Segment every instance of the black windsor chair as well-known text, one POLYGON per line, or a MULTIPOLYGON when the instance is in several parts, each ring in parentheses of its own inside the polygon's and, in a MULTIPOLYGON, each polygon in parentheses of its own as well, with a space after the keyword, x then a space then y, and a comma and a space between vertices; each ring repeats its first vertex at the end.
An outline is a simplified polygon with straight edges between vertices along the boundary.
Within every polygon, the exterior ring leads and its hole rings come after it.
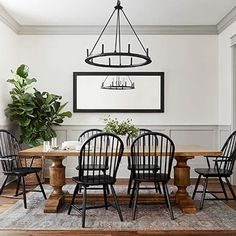
MULTIPOLYGON (((127 194, 130 194, 131 188, 132 190, 132 186, 134 183, 132 173, 132 171, 130 171, 130 176, 128 185, 127 194)), ((140 128, 138 132, 138 136, 140 136, 142 134, 152 132, 152 131, 148 129, 140 128)), ((128 136, 127 137, 126 142, 127 146, 131 146, 131 145, 135 138, 128 136)), ((155 185, 154 190, 155 189, 157 193, 159 191, 160 194, 161 192, 160 184, 158 183, 154 183, 155 185)), ((131 170, 131 161, 129 156, 128 159, 128 170, 131 170)), ((144 187, 147 189, 153 189, 152 187, 144 187)), ((153 139, 151 143, 153 143, 154 145, 153 139)))
POLYGON ((132 213, 134 221, 136 217, 136 213, 140 183, 147 182, 162 183, 163 191, 165 197, 165 201, 170 213, 172 220, 174 217, 167 186, 168 181, 169 181, 172 168, 173 159, 174 159, 175 146, 173 142, 169 137, 164 134, 157 132, 153 132, 149 133, 144 133, 134 140, 131 146, 131 169, 133 177, 134 183, 134 187, 131 194, 130 201, 130 208, 132 205, 132 213))
MULTIPOLYGON (((90 129, 86 130, 79 136, 78 141, 83 143, 84 142, 94 135, 99 133, 104 132, 100 129, 99 129, 93 128, 95 129, 90 129)), ((105 166, 98 167, 100 166, 96 165, 97 161, 95 157, 94 162, 92 166, 88 166, 89 169, 97 168, 103 168, 105 173, 105 171, 107 167, 105 166)), ((76 168, 76 170, 79 170, 79 164, 76 168)), ((108 195, 110 193, 108 187, 107 191, 108 195)), ((92 188, 95 189, 102 189, 100 188, 92 188)), ((79 192, 81 192, 81 188, 80 187, 79 192)), ((79 162, 79 156, 78 158, 78 164, 79 162)))
POLYGON ((83 142, 85 141, 92 136, 98 133, 102 132, 102 130, 100 129, 89 129, 87 130, 86 130, 82 133, 80 135, 78 139, 78 141, 83 142))
POLYGON ((201 192, 202 194, 200 204, 200 209, 202 209, 204 204, 205 199, 206 200, 235 200, 236 202, 236 197, 231 184, 229 180, 228 179, 233 173, 233 169, 236 157, 236 131, 234 131, 228 138, 224 144, 221 150, 223 154, 224 155, 215 157, 210 156, 206 156, 206 157, 208 168, 196 168, 195 171, 199 175, 196 183, 194 191, 192 197, 193 200, 197 192, 201 192), (208 182, 208 178, 218 178, 222 189, 222 191, 207 191, 208 182), (233 199, 228 198, 222 178, 225 178, 228 187, 233 197, 233 199), (203 189, 203 191, 198 191, 197 190, 202 176, 205 178, 203 189), (219 198, 213 193, 224 193, 225 198, 219 198), (210 192, 215 198, 206 198, 206 193, 210 192), (208 159, 213 158, 213 166, 211 166, 210 160, 208 159))
POLYGON ((70 215, 72 208, 80 212, 82 209, 82 227, 85 227, 85 214, 87 209, 90 209, 103 207, 107 210, 109 205, 107 201, 107 190, 109 185, 113 195, 115 206, 118 212, 121 221, 123 221, 122 215, 116 195, 113 185, 115 184, 116 180, 116 176, 121 159, 124 150, 124 146, 122 140, 117 136, 113 134, 109 133, 102 132, 94 135, 87 140, 83 145, 80 152, 79 161, 79 176, 71 178, 76 182, 76 187, 75 187, 71 203, 68 212, 70 215), (87 206, 87 191, 89 186, 103 186, 104 201, 104 205, 91 206, 87 206), (82 208, 79 208, 75 203, 75 198, 81 186, 83 191, 83 199, 82 208), (105 172, 104 170, 104 166, 106 166, 105 172))
MULTIPOLYGON (((14 176, 18 178, 18 179, 15 197, 23 193, 24 208, 27 208, 25 182, 24 177, 30 174, 36 173, 35 174, 42 193, 45 199, 46 199, 46 195, 45 193, 38 174, 41 170, 43 168, 35 167, 31 167, 31 165, 28 167, 22 167, 18 155, 19 149, 20 151, 20 146, 16 138, 10 133, 6 130, 5 130, 0 129, 0 161, 2 166, 3 174, 6 176, 0 189, 0 195, 1 195, 9 177, 10 176, 14 176), (22 179, 22 189, 23 187, 22 193, 19 193, 19 189, 21 181, 22 179)), ((32 164, 34 156, 32 159, 31 164, 32 164)), ((38 190, 33 190, 36 191, 38 190)))

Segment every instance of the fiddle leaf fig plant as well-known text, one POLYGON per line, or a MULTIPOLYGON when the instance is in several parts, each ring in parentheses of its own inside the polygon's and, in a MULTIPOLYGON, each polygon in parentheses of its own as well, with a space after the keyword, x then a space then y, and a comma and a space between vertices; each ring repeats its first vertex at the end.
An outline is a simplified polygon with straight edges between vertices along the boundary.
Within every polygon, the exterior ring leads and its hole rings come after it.
POLYGON ((63 121, 65 117, 71 118, 72 113, 68 111, 64 112, 62 111, 67 103, 61 104, 60 99, 61 101, 62 97, 58 95, 47 93, 49 92, 39 92, 36 88, 32 88, 32 84, 38 81, 34 78, 28 78, 29 74, 29 67, 23 64, 17 68, 16 72, 12 71, 14 78, 6 81, 10 83, 14 86, 10 93, 12 101, 5 110, 5 114, 10 120, 18 123, 20 127, 21 131, 21 142, 30 146, 35 146, 40 145, 46 140, 50 140, 51 138, 57 136, 53 128, 55 126, 59 126, 63 121))

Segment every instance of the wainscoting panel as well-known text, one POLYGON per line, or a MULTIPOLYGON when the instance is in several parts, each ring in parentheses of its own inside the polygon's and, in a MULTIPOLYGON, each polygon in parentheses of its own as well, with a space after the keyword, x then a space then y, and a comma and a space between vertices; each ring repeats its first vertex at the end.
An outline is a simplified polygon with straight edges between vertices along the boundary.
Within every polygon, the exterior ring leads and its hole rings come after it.
POLYGON ((225 142, 226 140, 229 136, 231 132, 231 126, 226 126, 220 125, 222 126, 218 126, 218 140, 219 148, 221 148, 225 142))
MULTIPOLYGON (((176 145, 185 145, 183 144, 192 145, 197 145, 213 147, 217 147, 217 128, 216 126, 198 127, 188 126, 190 127, 182 127, 174 128, 170 129, 170 136, 176 145)), ((203 167, 206 165, 206 161, 204 157, 195 157, 195 158, 188 161, 188 165, 190 166, 190 175, 192 178, 196 178, 197 174, 195 173, 194 168, 203 167)))
MULTIPOLYGON (((193 125, 187 126, 183 125, 173 126, 158 126, 148 125, 146 126, 140 126, 140 128, 144 128, 164 133, 168 135, 172 138, 176 145, 187 144, 203 145, 207 146, 216 147, 218 146, 218 133, 219 133, 217 125, 209 126, 198 126, 193 125)), ((56 131, 58 139, 58 143, 61 144, 63 141, 68 140, 74 141, 78 139, 79 135, 85 130, 92 128, 96 128, 103 129, 103 126, 96 125, 92 126, 74 125, 64 125, 59 127, 56 127, 56 131)), ((66 177, 69 178, 77 174, 75 168, 78 162, 77 157, 68 157, 64 160, 64 164, 66 167, 66 177)), ((191 178, 197 177, 194 171, 194 168, 207 165, 204 157, 196 157, 195 159, 188 161, 191 168, 191 178)), ((122 160, 118 173, 118 178, 128 178, 130 173, 127 169, 127 159, 125 156, 122 160)), ((48 166, 51 164, 47 160, 45 168, 45 172, 46 178, 48 175, 48 166)), ((227 133, 222 132, 223 135, 224 133, 227 137, 227 133)))

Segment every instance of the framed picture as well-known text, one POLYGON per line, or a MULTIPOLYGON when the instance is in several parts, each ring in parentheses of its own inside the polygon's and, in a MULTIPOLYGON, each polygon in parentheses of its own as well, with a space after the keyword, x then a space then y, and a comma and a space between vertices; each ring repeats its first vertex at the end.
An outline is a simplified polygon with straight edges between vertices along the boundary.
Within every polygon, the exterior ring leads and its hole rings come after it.
POLYGON ((73 72, 73 111, 76 112, 146 112, 164 112, 164 72, 73 72), (121 83, 125 86, 121 89, 111 89, 113 84, 118 84, 121 83), (131 90, 128 84, 131 81, 132 88, 131 90), (107 82, 111 85, 103 86, 107 82), (108 80, 112 80, 109 83, 108 80))

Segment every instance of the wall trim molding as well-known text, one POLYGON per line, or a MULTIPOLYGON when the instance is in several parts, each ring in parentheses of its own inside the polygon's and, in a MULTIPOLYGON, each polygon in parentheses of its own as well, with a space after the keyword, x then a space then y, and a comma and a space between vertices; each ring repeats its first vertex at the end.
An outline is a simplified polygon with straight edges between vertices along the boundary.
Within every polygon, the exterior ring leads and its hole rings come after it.
MULTIPOLYGON (((217 35, 217 27, 213 25, 180 25, 176 26, 170 25, 135 25, 134 27, 138 35, 217 35)), ((90 25, 84 26, 86 25, 80 26, 68 26, 70 25, 62 26, 43 26, 37 25, 33 26, 27 25, 29 26, 21 26, 17 34, 24 35, 99 35, 103 27, 103 26, 90 25)), ((127 35, 132 34, 131 29, 127 26, 122 26, 122 34, 127 35)), ((104 34, 109 35, 114 34, 115 26, 108 26, 104 34)))
POLYGON ((232 47, 236 45, 236 34, 234 34, 231 38, 231 45, 232 47))
POLYGON ((4 8, 0 5, 0 20, 4 23, 17 34, 18 34, 19 31, 21 26, 20 25, 4 8))
POLYGON ((234 7, 231 11, 220 20, 217 25, 217 31, 219 35, 222 31, 223 31, 236 20, 236 7, 234 7))

